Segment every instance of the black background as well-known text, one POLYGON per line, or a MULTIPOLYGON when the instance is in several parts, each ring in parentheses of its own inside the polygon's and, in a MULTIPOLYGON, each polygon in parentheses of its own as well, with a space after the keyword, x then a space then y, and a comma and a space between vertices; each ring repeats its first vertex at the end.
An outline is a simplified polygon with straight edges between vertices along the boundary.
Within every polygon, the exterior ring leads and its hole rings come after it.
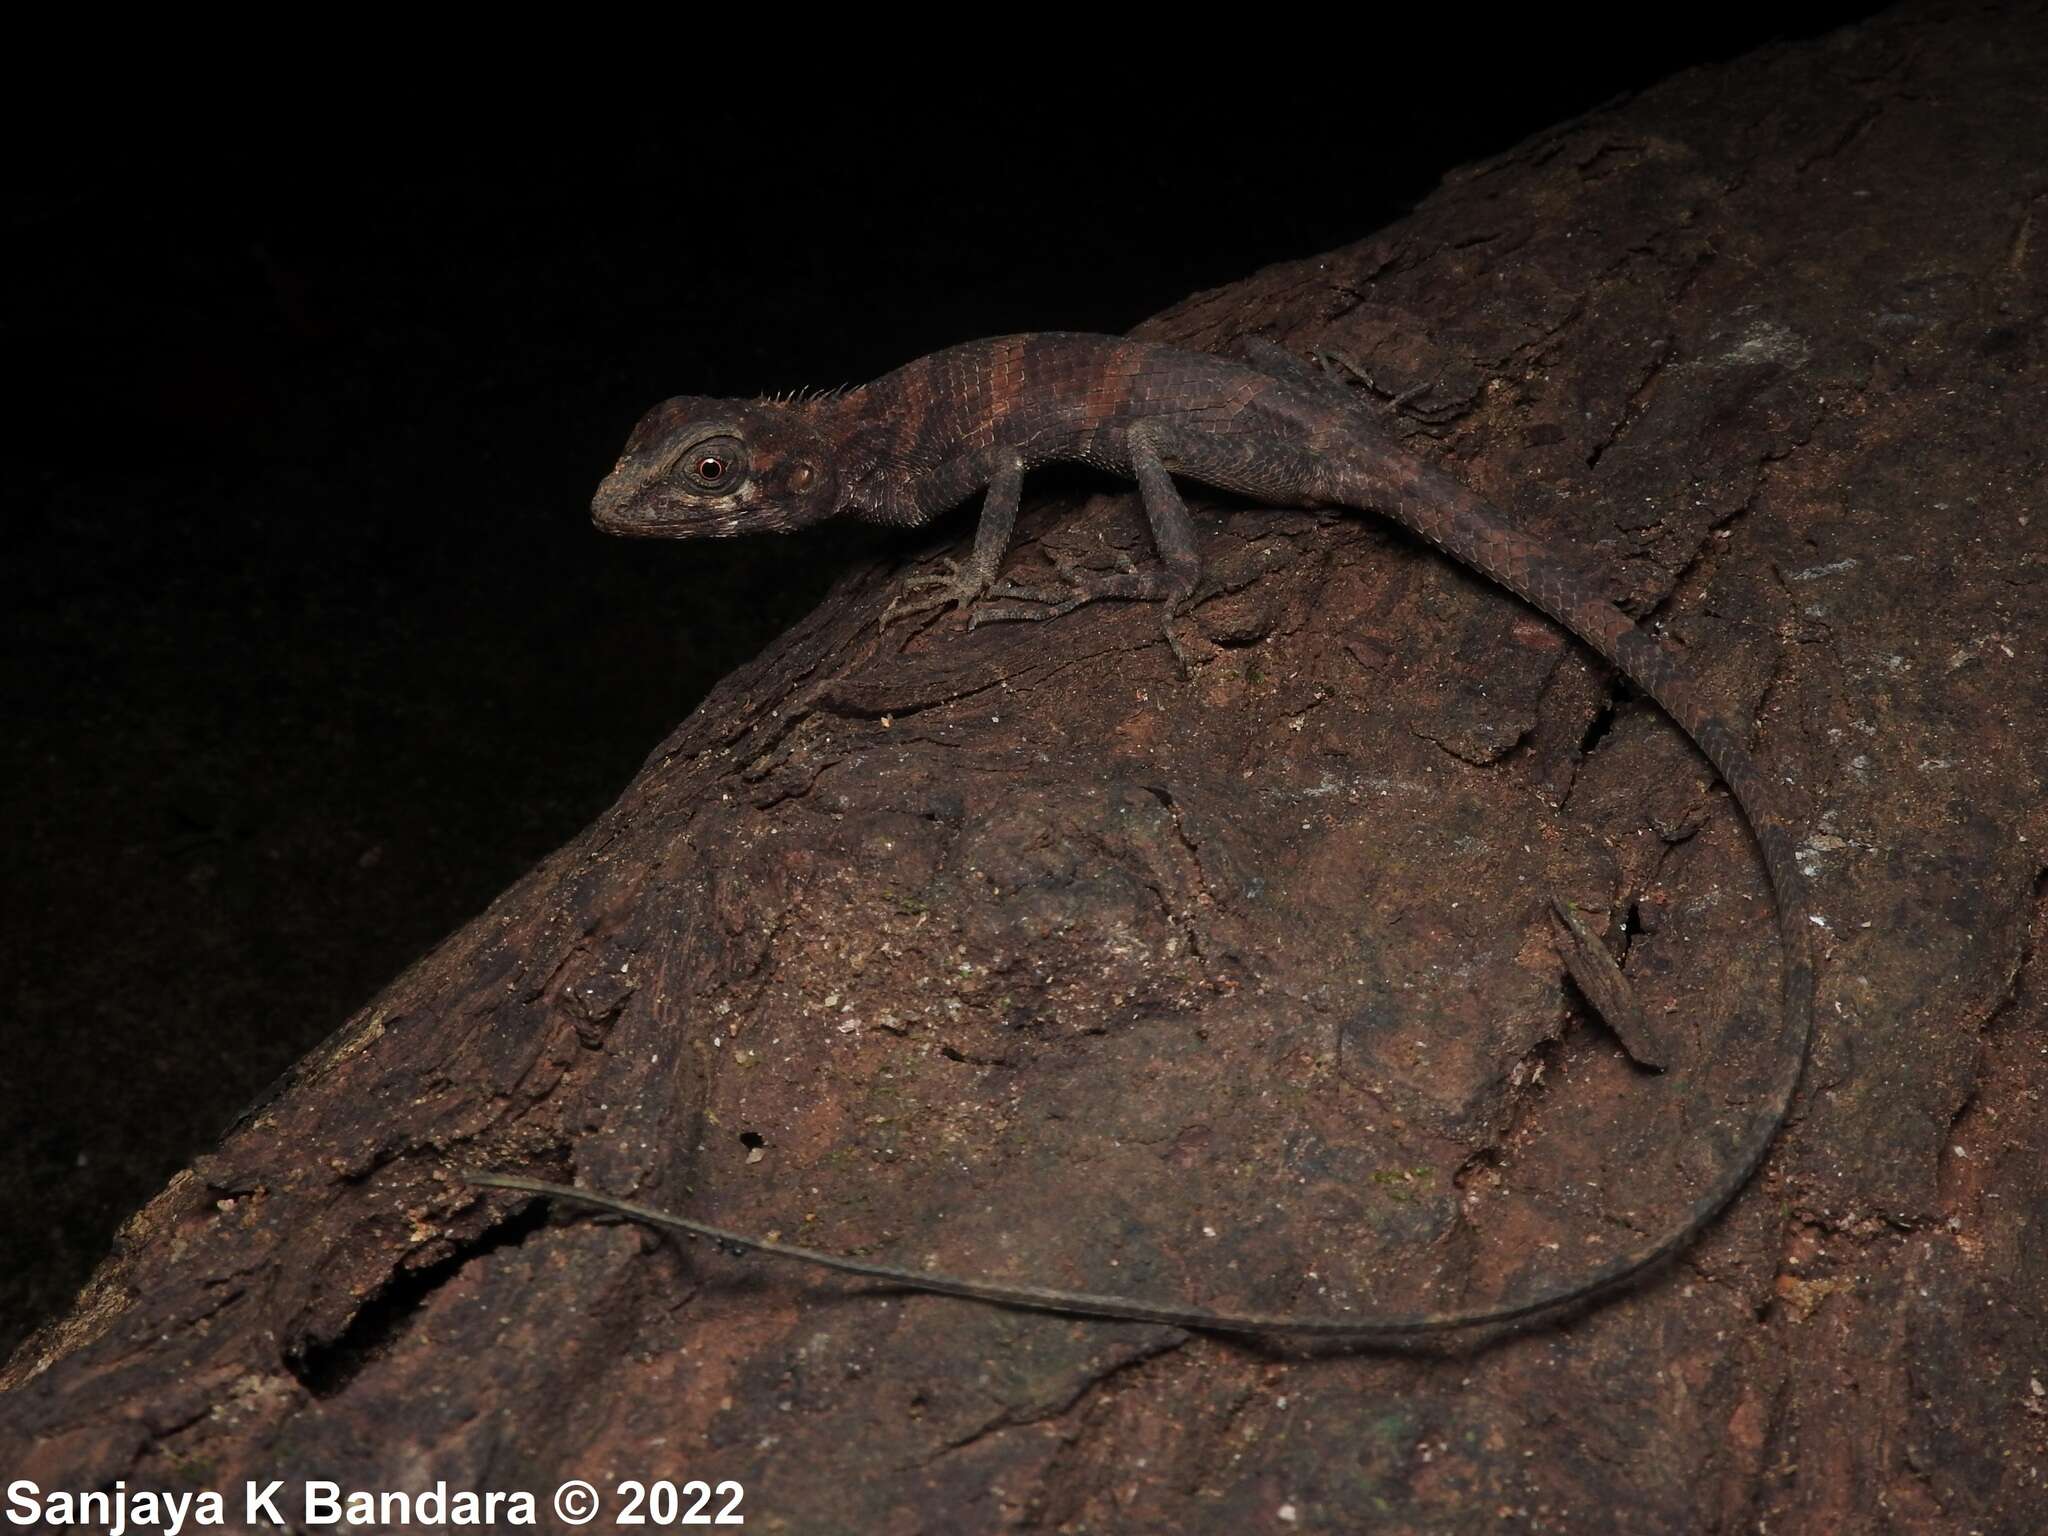
POLYGON ((949 341, 1030 328, 1121 330, 1197 288, 1362 238, 1460 165, 1678 69, 1850 19, 1868 6, 1675 11, 1612 36, 1550 10, 1507 31, 1450 16, 1369 62, 1340 38, 1267 40, 1188 72, 1137 49, 1126 66, 1047 59, 1036 78, 963 77, 942 93, 916 71, 835 93, 719 82, 732 61, 707 41, 623 44, 609 66, 627 83, 452 101, 442 86, 110 99, 16 137, 4 322, 17 442, 0 464, 11 568, 0 768, 7 803, 0 1106, 0 1350, 69 1297, 129 1213, 267 1083, 410 961, 598 812, 712 683, 814 603, 846 560, 901 540, 858 528, 715 545, 613 542, 588 527, 587 499, 640 410, 669 393, 738 394, 860 380, 949 341))

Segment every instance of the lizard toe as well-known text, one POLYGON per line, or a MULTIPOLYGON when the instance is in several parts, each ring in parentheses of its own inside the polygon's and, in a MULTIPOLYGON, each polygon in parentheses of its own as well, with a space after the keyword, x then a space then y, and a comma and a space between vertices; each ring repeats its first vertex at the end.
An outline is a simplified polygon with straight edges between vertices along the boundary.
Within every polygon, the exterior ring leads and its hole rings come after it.
POLYGON ((988 584, 971 570, 948 557, 941 561, 944 570, 922 573, 905 578, 901 590, 884 609, 877 627, 884 629, 895 619, 912 617, 953 607, 968 609, 988 591, 988 584), (911 597, 912 592, 927 595, 911 597))

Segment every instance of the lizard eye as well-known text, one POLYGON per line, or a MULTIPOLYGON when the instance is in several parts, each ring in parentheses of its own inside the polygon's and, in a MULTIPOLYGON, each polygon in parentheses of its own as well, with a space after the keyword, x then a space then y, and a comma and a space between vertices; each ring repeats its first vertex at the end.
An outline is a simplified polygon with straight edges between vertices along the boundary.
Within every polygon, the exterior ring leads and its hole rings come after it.
POLYGON ((730 490, 743 478, 744 456, 742 446, 735 438, 720 436, 695 445, 681 457, 680 465, 686 478, 699 490, 722 493, 730 490))

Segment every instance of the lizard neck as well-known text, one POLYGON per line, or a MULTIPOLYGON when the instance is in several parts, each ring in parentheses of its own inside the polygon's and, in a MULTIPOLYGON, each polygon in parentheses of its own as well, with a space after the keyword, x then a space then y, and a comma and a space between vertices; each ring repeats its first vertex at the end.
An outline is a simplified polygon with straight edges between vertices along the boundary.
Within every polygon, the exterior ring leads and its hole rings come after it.
POLYGON ((919 522, 926 516, 917 492, 924 467, 905 454, 899 407, 881 388, 883 380, 835 395, 807 402, 814 430, 830 448, 837 477, 839 505, 834 515, 876 522, 907 524, 919 522))

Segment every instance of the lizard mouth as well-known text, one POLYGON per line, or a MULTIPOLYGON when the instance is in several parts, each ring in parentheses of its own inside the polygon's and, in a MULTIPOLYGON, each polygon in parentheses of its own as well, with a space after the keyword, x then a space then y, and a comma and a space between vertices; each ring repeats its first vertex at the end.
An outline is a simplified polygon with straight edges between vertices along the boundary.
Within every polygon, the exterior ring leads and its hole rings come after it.
POLYGON ((603 482, 594 496, 591 508, 592 522, 600 529, 610 533, 631 535, 645 530, 644 517, 636 515, 636 503, 641 499, 637 487, 615 485, 616 474, 603 482))
POLYGON ((642 469, 632 470, 623 465, 605 478, 594 494, 591 509, 593 523, 604 531, 628 536, 654 534, 663 530, 663 525, 680 520, 663 514, 672 510, 663 506, 662 487, 642 469))
POLYGON ((615 475, 602 484, 592 502, 592 523, 604 532, 631 537, 728 537, 740 533, 738 512, 730 507, 707 508, 664 495, 661 488, 630 484, 614 485, 615 475))

